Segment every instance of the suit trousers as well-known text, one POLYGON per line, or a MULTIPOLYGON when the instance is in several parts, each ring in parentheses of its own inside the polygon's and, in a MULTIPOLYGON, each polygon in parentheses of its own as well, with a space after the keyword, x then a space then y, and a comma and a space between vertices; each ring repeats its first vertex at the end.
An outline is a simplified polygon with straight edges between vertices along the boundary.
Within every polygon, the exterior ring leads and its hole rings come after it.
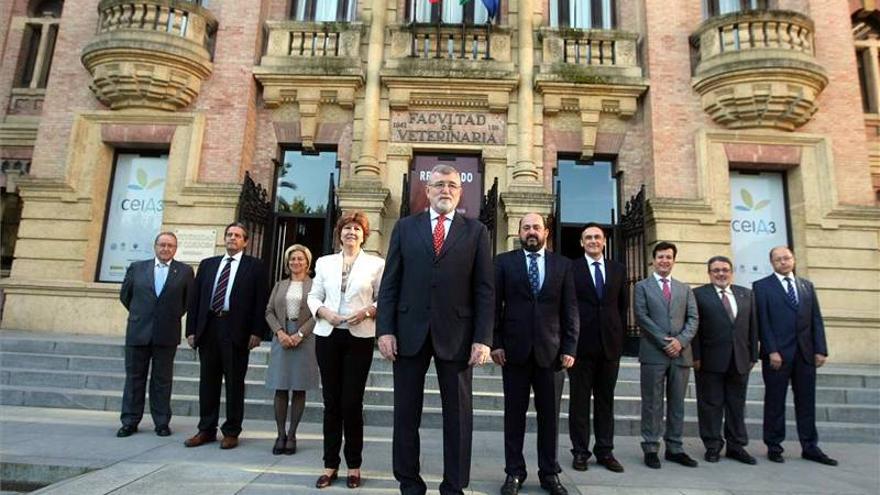
POLYGON ((123 425, 138 426, 143 416, 148 374, 149 372, 149 387, 150 411, 155 427, 168 426, 172 413, 170 404, 172 391, 173 367, 177 347, 148 345, 142 346, 127 346, 125 348, 125 369, 126 373, 120 419, 123 425))
POLYGON ((691 368, 679 366, 670 361, 664 364, 642 363, 640 368, 641 396, 641 424, 642 448, 644 453, 657 453, 659 449, 659 439, 663 431, 663 413, 664 391, 666 395, 666 428, 663 436, 667 452, 675 454, 683 452, 682 443, 684 416, 684 401, 691 368))
POLYGON ((749 373, 741 374, 736 368, 735 360, 731 358, 728 370, 724 373, 701 371, 695 372, 699 433, 706 449, 720 451, 727 440, 728 450, 742 449, 748 442, 748 436, 745 424, 745 410, 749 373), (722 440, 722 419, 724 436, 722 440))
POLYGON ((537 414, 537 425, 538 479, 561 472, 557 457, 558 441, 559 404, 556 393, 564 379, 564 373, 553 368, 544 368, 537 365, 532 355, 526 364, 507 363, 502 367, 504 399, 505 472, 522 480, 527 476, 526 464, 523 454, 523 448, 526 425, 526 418, 530 397, 530 390, 534 390, 534 401, 537 414))
POLYGON ((786 397, 789 381, 793 391, 797 429, 802 451, 811 453, 818 449, 818 435, 816 427, 815 401, 816 367, 806 363, 797 352, 792 361, 785 361, 779 370, 772 369, 767 358, 762 360, 762 374, 765 387, 763 425, 763 439, 770 452, 783 452, 782 442, 784 441, 786 432, 785 417, 786 397))
POLYGON ((430 333, 421 350, 414 356, 397 356, 393 365, 394 389, 393 472, 400 485, 402 495, 424 495, 427 488, 420 474, 420 443, 419 430, 423 408, 425 376, 433 356, 441 395, 443 422, 443 453, 444 471, 439 490, 442 495, 464 494, 463 490, 469 483, 472 443, 472 370, 467 361, 448 361, 437 358, 434 354, 430 333))
POLYGON ((200 418, 198 429, 211 435, 216 434, 219 418, 221 387, 225 380, 226 420, 220 429, 224 436, 238 437, 241 431, 244 412, 245 378, 248 369, 249 349, 235 344, 230 332, 226 326, 226 318, 210 316, 203 334, 199 338, 200 379, 199 386, 199 400, 200 418))
POLYGON ((619 369, 619 360, 609 360, 602 356, 577 357, 574 366, 568 370, 570 384, 569 423, 569 434, 572 446, 571 453, 590 456, 591 416, 591 397, 593 401, 593 428, 595 432, 594 454, 600 459, 611 455, 613 450, 614 422, 614 395, 619 369))
POLYGON ((348 329, 334 328, 329 336, 316 336, 316 354, 321 376, 324 407, 323 426, 324 467, 330 469, 338 469, 341 461, 339 452, 345 438, 344 455, 349 469, 360 469, 362 462, 364 420, 363 415, 363 401, 366 383, 373 358, 374 338, 361 338, 352 336, 348 329))

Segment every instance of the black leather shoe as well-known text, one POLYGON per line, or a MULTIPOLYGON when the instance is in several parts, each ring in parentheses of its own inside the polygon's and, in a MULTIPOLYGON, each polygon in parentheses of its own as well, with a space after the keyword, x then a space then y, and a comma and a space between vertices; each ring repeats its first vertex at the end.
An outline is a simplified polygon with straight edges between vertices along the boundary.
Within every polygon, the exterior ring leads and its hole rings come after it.
POLYGON ((784 456, 783 458, 782 452, 770 451, 772 452, 768 452, 768 459, 773 462, 778 463, 784 463, 785 461, 784 456))
POLYGON ((501 487, 500 491, 501 495, 517 495, 523 483, 524 478, 521 479, 517 477, 511 475, 507 475, 504 483, 501 487))
POLYGON ((540 486, 547 491, 552 495, 568 495, 567 489, 561 484, 557 475, 550 475, 552 476, 547 476, 540 480, 540 486))
POLYGON ((588 471, 588 463, 589 455, 578 453, 574 453, 572 463, 572 468, 577 471, 588 471))
POLYGON ((719 462, 720 458, 720 454, 718 450, 714 449, 708 449, 704 455, 704 459, 708 462, 715 463, 719 462))
POLYGON ((286 436, 278 436, 275 441, 273 445, 272 452, 273 455, 280 455, 284 454, 284 450, 286 438, 286 436))
POLYGON ((661 469, 661 464, 659 460, 657 453, 644 453, 644 462, 647 467, 654 469, 661 469))
POLYGON ((666 460, 677 463, 684 466, 689 467, 697 467, 698 465, 697 461, 689 457, 686 453, 682 452, 678 453, 671 453, 667 451, 664 456, 666 460))
POLYGON ((597 457, 597 464, 604 466, 608 470, 616 473, 620 473, 624 472, 624 467, 611 455, 604 457, 597 457))
POLYGON ((817 449, 816 451, 810 452, 806 452, 802 453, 802 458, 808 460, 820 463, 825 465, 832 466, 838 466, 838 461, 834 459, 829 457, 822 451, 817 449))
POLYGON ((157 436, 162 437, 167 437, 171 435, 172 433, 168 425, 162 425, 155 428, 155 432, 157 436))
POLYGON ((739 461, 745 464, 753 465, 757 464, 756 459, 743 449, 732 449, 728 448, 726 452, 726 457, 739 461))
POLYGON ((130 436, 138 431, 138 427, 135 425, 124 425, 120 427, 116 434, 117 437, 122 438, 130 436))

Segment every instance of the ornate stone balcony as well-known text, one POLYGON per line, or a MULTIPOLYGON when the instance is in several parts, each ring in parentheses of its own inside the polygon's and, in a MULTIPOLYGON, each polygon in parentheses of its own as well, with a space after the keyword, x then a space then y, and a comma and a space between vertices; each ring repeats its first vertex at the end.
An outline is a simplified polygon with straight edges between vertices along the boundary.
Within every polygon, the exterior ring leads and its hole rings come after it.
POLYGON ((270 21, 265 23, 268 33, 268 42, 260 64, 253 69, 254 76, 262 84, 265 107, 274 108, 284 104, 297 104, 302 144, 305 149, 313 149, 322 106, 335 105, 347 109, 353 109, 356 92, 364 84, 364 73, 360 50, 364 27, 362 23, 331 22, 270 21))
POLYGON ((210 35, 217 29, 217 19, 206 9, 189 1, 177 0, 103 0, 98 3, 99 21, 97 35, 82 51, 82 63, 93 76, 91 88, 99 100, 112 109, 145 108, 173 111, 186 107, 197 97, 202 83, 211 73, 213 67, 209 50, 210 35))
POLYGON ((695 65, 693 87, 700 94, 704 110, 719 124, 731 129, 748 128, 770 128, 792 131, 805 124, 817 110, 817 98, 828 82, 824 69, 816 61, 814 54, 814 26, 812 20, 800 13, 788 11, 746 11, 716 17, 706 20, 690 38, 695 50, 695 65))
POLYGON ((391 26, 391 49, 382 75, 427 78, 486 79, 498 79, 515 77, 515 70, 511 57, 511 33, 509 28, 502 26, 455 24, 399 24, 391 26))
POLYGON ((581 154, 583 159, 589 159, 594 153, 600 120, 604 118, 629 118, 637 112, 639 96, 647 90, 648 84, 638 60, 638 34, 615 30, 590 30, 542 27, 538 33, 542 49, 539 70, 536 76, 536 88, 542 93, 544 115, 553 116, 561 112, 574 112, 579 114, 581 122, 582 146, 581 154))

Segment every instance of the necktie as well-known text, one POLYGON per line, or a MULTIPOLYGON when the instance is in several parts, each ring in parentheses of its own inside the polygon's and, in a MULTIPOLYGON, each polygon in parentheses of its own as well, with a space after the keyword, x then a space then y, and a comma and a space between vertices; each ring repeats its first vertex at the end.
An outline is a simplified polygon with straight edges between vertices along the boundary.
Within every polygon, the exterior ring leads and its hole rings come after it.
POLYGON ((211 302, 210 309, 215 312, 223 311, 225 298, 231 271, 231 264, 235 259, 227 256, 225 265, 218 280, 211 302))
POLYGON ((727 296, 727 290, 720 290, 721 298, 721 302, 732 323, 736 319, 731 305, 729 300, 727 296))
POLYGON ((528 256, 530 260, 528 268, 528 277, 530 285, 533 295, 537 295, 539 291, 539 275, 537 263, 538 253, 529 253, 528 256))
POLYGON ((161 294, 163 288, 167 277, 168 265, 160 263, 156 267, 155 274, 154 287, 155 293, 157 297, 161 294))
POLYGON ((433 231, 433 244, 435 255, 439 255, 441 249, 444 241, 445 227, 445 215, 440 215, 438 216, 436 225, 433 231))
POLYGON ((597 261, 592 263, 595 268, 594 278, 595 282, 595 287, 598 298, 602 299, 604 295, 604 278, 601 271, 600 266, 602 265, 597 261))
POLYGON ((798 302, 795 290, 790 277, 785 277, 785 281, 787 282, 787 292, 788 298, 791 304, 796 307, 798 306, 798 302))
POLYGON ((671 296, 672 298, 669 282, 670 281, 666 278, 662 278, 661 281, 663 285, 662 287, 663 295, 663 296, 667 303, 671 303, 671 296))

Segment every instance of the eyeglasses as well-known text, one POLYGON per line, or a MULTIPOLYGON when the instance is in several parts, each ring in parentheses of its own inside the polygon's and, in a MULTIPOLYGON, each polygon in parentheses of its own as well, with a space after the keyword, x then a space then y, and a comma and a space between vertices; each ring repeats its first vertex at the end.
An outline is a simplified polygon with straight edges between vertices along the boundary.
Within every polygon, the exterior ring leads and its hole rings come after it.
POLYGON ((710 270, 710 273, 717 274, 731 273, 730 272, 732 271, 728 268, 718 268, 710 270))
POLYGON ((445 188, 451 191, 456 191, 461 189, 461 185, 457 183, 451 182, 437 182, 435 183, 429 184, 429 187, 439 191, 445 188))

